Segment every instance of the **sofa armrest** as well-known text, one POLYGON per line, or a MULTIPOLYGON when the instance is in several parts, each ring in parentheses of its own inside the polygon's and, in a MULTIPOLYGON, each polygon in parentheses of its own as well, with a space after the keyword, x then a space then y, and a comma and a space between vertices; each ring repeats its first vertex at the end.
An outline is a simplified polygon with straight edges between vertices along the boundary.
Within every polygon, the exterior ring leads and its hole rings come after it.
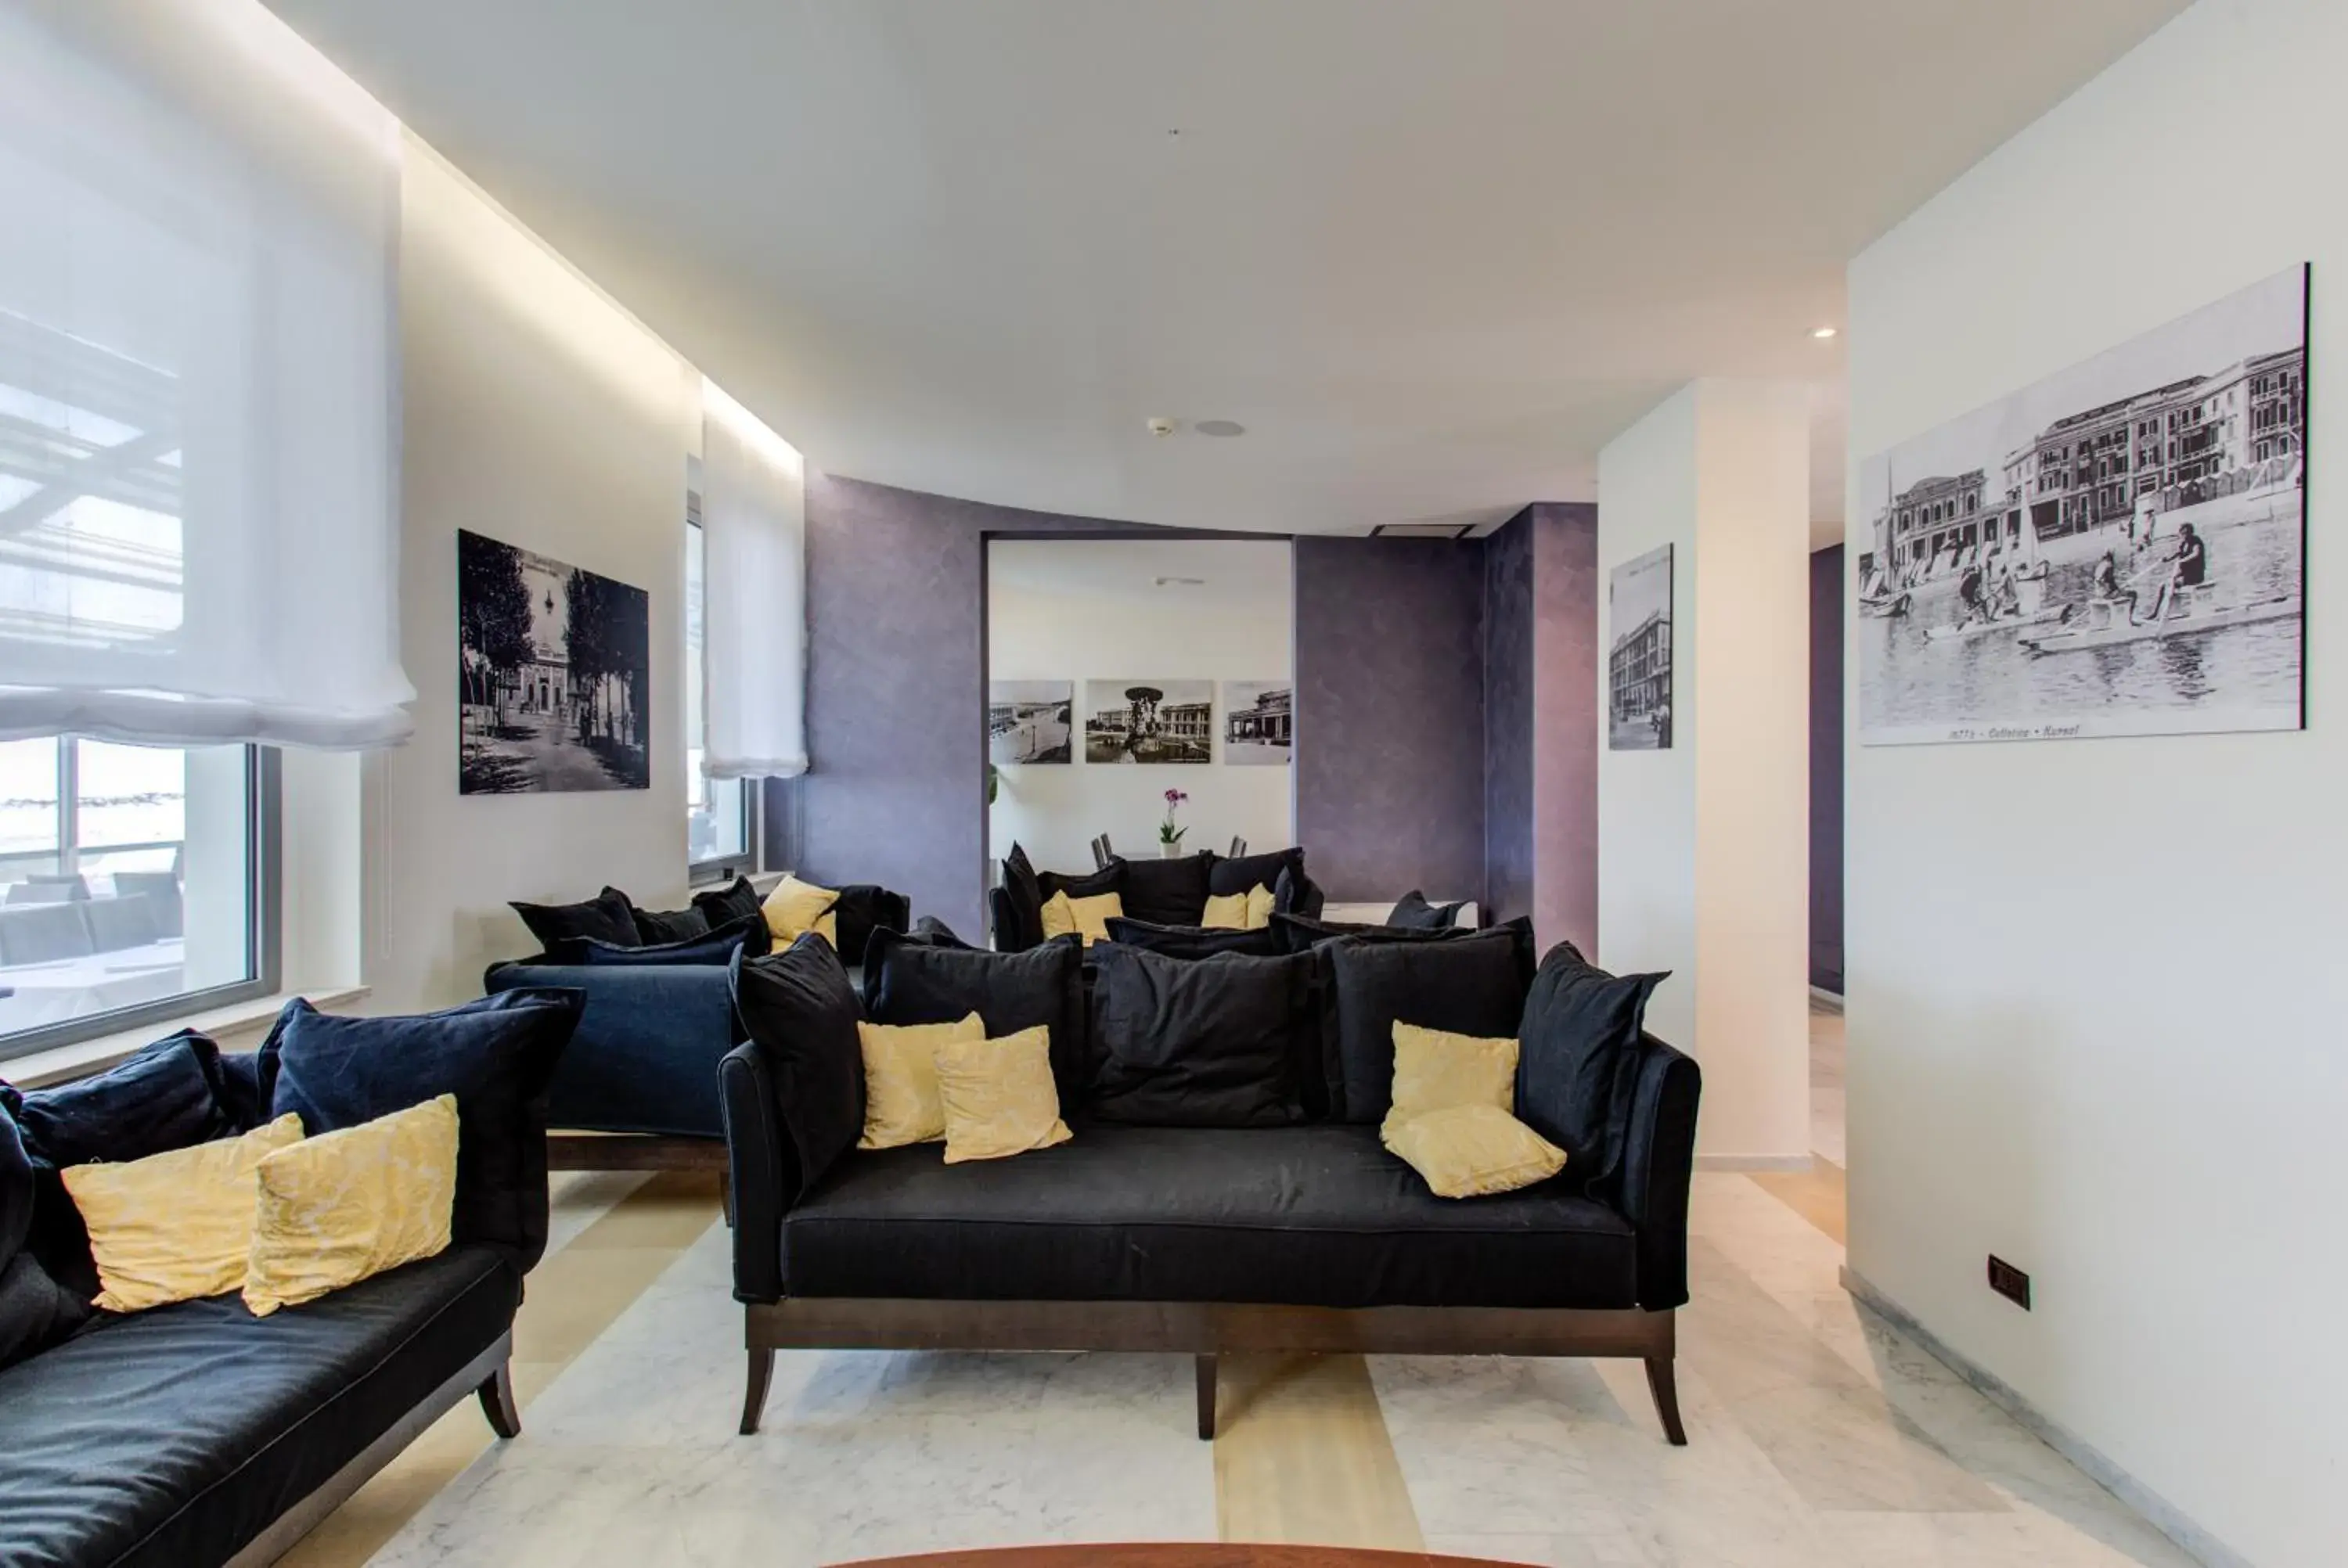
POLYGON ((717 1062, 739 1040, 726 967, 711 965, 585 966, 510 963, 495 967, 484 979, 491 993, 530 987, 572 987, 585 993, 586 1005, 549 1089, 549 1124, 560 1128, 716 1139, 724 1134, 716 1097, 717 1062))
POLYGON ((737 1301, 768 1303, 781 1299, 784 1290, 780 1232, 783 1216, 798 1195, 797 1158, 780 1123, 770 1077, 756 1046, 746 1043, 729 1051, 718 1063, 717 1081, 729 1159, 728 1183, 733 1226, 735 1296, 737 1301))
POLYGON ((1637 1229, 1639 1302, 1649 1310, 1668 1310, 1688 1300, 1686 1232, 1701 1077, 1696 1062, 1661 1041, 1645 1035, 1634 1087, 1627 1144, 1620 1174, 1622 1212, 1637 1229))

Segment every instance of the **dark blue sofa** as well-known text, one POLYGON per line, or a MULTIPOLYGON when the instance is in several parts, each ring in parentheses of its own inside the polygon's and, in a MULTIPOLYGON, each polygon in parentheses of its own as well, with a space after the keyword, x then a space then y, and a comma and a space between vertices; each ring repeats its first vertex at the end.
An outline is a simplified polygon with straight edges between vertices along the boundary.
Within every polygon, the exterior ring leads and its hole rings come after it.
MULTIPOLYGON (((570 966, 525 961, 496 965, 484 979, 490 994, 522 989, 569 987, 584 992, 587 1004, 551 1084, 548 1123, 552 1128, 599 1132, 624 1132, 722 1142, 724 1131, 718 1102, 718 1063, 740 1040, 725 967, 714 965, 570 966)), ((560 1144, 558 1156, 576 1153, 576 1142, 560 1144)))

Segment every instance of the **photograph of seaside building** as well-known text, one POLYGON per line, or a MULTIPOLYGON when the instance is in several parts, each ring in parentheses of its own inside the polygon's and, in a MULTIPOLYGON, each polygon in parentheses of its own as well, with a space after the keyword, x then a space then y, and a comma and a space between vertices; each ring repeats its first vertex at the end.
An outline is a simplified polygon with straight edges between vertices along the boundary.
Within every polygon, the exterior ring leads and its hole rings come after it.
POLYGON ((1862 742, 1893 743, 2298 728, 2302 719, 2303 504, 2306 413, 2306 269, 2298 266, 1867 460, 1859 472, 1870 526, 1856 561, 1862 742))

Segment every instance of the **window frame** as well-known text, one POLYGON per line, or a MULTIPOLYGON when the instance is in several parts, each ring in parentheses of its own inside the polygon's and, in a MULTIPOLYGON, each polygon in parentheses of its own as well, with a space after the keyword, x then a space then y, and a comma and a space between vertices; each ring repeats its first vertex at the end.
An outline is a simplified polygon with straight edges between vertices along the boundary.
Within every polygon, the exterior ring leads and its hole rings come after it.
MULTIPOLYGON (((747 779, 740 781, 741 839, 744 848, 736 853, 698 860, 692 859, 688 849, 688 885, 696 887, 732 880, 736 876, 755 875, 760 867, 762 814, 757 807, 759 793, 747 779)), ((704 529, 701 497, 697 489, 687 488, 685 540, 689 545, 695 530, 704 529)), ((706 616, 705 536, 703 532, 705 570, 702 585, 703 603, 700 610, 706 616)), ((685 607, 684 624, 689 629, 695 607, 688 603, 685 607)), ((689 630, 686 658, 696 656, 689 642, 689 630)), ((694 782, 689 776, 686 782, 689 794, 694 782)), ((688 767, 691 748, 686 749, 688 767)), ((704 670, 704 692, 707 675, 704 670)))
MULTIPOLYGON (((275 747, 245 744, 248 943, 253 974, 246 979, 53 1023, 0 1038, 0 1062, 117 1033, 150 1027, 239 1002, 276 994, 281 981, 282 933, 282 768, 275 747)), ((75 815, 73 801, 60 801, 61 817, 70 822, 75 815)), ((79 737, 59 737, 61 748, 79 737)))

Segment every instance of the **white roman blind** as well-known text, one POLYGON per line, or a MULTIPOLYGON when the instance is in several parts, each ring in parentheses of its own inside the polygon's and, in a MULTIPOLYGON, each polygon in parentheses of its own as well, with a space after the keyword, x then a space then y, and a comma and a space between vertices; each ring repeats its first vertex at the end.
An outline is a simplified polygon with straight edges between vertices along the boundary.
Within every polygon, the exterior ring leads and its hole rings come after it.
POLYGON ((703 659, 705 772, 712 778, 793 777, 808 771, 804 721, 806 650, 804 466, 798 453, 719 388, 705 380, 702 514, 706 554, 703 659))
POLYGON ((396 119, 254 0, 0 0, 0 740, 67 733, 164 745, 250 741, 345 749, 396 743, 412 728, 397 645, 396 251, 400 150, 396 119))

